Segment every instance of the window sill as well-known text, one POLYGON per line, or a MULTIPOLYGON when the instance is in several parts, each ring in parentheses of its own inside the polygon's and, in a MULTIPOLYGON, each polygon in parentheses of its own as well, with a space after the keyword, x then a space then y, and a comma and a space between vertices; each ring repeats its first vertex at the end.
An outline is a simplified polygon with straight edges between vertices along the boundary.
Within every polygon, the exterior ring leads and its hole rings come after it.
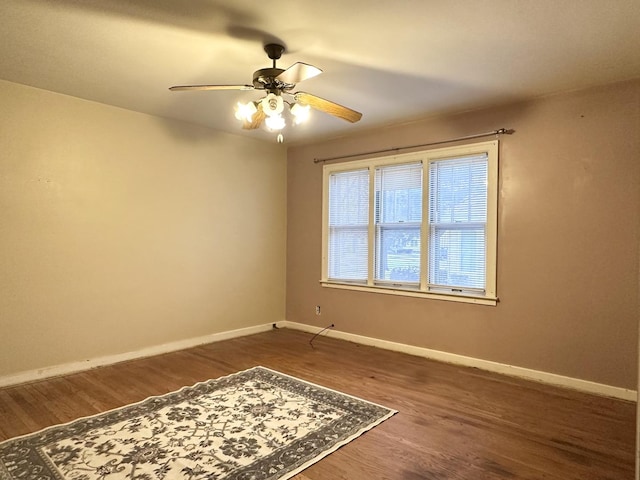
POLYGON ((494 298, 482 296, 476 296, 457 294, 449 294, 419 291, 420 290, 411 290, 396 288, 385 286, 372 286, 359 284, 324 281, 320 281, 321 287, 358 291, 381 294, 422 298, 456 302, 493 306, 497 305, 498 298, 494 298))

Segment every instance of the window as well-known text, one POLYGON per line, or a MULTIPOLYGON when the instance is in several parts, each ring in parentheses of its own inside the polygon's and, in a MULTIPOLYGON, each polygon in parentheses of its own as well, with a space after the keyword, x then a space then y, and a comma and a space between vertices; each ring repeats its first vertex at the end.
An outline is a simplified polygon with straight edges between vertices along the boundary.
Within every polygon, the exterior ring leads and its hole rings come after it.
POLYGON ((379 284, 399 282, 408 286, 418 286, 420 279, 420 250, 422 211, 422 163, 382 166, 375 169, 375 241, 376 251, 374 256, 375 268, 374 281, 379 284))
POLYGON ((331 175, 329 182, 329 242, 328 246, 329 258, 329 277, 335 280, 354 281, 367 281, 368 243, 369 174, 367 169, 360 170, 341 172, 331 175))
POLYGON ((465 146, 446 148, 402 155, 328 165, 324 166, 322 284, 326 286, 488 304, 496 304, 496 265, 498 140, 465 146))
POLYGON ((429 286, 433 289, 476 292, 484 294, 486 279, 486 258, 487 182, 488 158, 487 153, 431 162, 429 166, 429 239, 428 259, 429 267, 429 286))

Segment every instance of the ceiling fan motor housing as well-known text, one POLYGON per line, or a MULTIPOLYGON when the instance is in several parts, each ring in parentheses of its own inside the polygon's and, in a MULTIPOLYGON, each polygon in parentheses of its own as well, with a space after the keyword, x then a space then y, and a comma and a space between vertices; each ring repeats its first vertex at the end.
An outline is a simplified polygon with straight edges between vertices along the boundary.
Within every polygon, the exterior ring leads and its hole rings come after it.
POLYGON ((264 68, 254 72, 253 77, 253 84, 256 89, 263 89, 273 91, 280 91, 293 89, 292 88, 296 85, 283 82, 277 79, 276 77, 286 70, 278 68, 264 68))
POLYGON ((264 50, 273 62, 272 68, 266 68, 255 71, 253 77, 253 84, 255 88, 268 90, 272 93, 278 94, 285 90, 289 90, 293 88, 295 84, 286 83, 276 78, 286 70, 276 67, 276 60, 280 59, 285 50, 284 45, 272 43, 264 46, 264 50))

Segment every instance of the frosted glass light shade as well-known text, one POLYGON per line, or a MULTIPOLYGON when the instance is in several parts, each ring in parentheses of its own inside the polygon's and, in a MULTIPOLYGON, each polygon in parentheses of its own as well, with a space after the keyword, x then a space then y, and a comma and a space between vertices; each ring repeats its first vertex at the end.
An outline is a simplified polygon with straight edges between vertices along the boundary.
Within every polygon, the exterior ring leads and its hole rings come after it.
POLYGON ((310 106, 308 105, 304 106, 300 104, 296 103, 291 107, 291 112, 294 117, 295 124, 299 124, 302 123, 308 119, 310 115, 310 106))
POLYGON ((238 120, 251 122, 253 115, 257 112, 257 108, 253 102, 248 102, 247 104, 243 104, 240 102, 238 102, 236 107, 235 116, 238 120))
POLYGON ((276 115, 267 116, 265 120, 266 125, 269 129, 274 130, 280 130, 284 128, 286 124, 285 120, 280 114, 276 115))

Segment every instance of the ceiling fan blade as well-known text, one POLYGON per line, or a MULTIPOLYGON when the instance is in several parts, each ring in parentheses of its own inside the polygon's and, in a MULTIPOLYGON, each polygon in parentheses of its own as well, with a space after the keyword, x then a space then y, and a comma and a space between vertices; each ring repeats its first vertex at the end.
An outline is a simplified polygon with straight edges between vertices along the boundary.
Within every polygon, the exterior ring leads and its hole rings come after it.
POLYGON ((258 102, 257 107, 257 111, 253 114, 251 122, 245 121, 244 120, 242 128, 245 129, 255 129, 259 128, 266 116, 264 111, 260 102, 258 102))
POLYGON ((304 105, 308 105, 313 108, 354 123, 360 120, 363 114, 349 108, 313 95, 303 92, 298 92, 293 94, 296 101, 297 101, 304 105))
POLYGON ((174 91, 192 91, 215 90, 252 90, 255 88, 251 85, 183 85, 179 86, 173 86, 168 89, 174 91))
POLYGON ((279 75, 276 78, 281 81, 288 84, 295 84, 307 79, 314 77, 322 73, 322 70, 312 65, 301 62, 298 62, 292 65, 279 75))

